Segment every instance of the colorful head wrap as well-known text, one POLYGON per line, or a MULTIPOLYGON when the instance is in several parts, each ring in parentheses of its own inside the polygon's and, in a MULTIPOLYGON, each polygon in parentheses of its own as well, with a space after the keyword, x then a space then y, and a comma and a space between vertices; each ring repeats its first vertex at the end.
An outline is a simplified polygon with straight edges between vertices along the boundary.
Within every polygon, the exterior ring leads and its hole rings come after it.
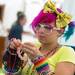
POLYGON ((66 45, 75 47, 75 40, 74 42, 75 38, 75 21, 71 21, 65 29, 65 30, 62 36, 59 37, 58 42, 58 43, 62 45, 66 45))
POLYGON ((36 16, 31 25, 32 25, 33 31, 34 29, 39 23, 43 23, 47 24, 53 22, 53 21, 56 22, 56 26, 55 27, 59 28, 63 28, 67 26, 68 24, 68 22, 69 24, 71 20, 71 16, 67 14, 62 11, 61 10, 61 9, 55 7, 55 4, 50 1, 52 0, 48 0, 48 2, 44 5, 44 9, 42 10, 41 11, 38 15, 39 16, 36 16))
POLYGON ((54 13, 49 14, 51 13, 44 13, 42 9, 41 11, 38 15, 34 20, 33 19, 32 26, 33 30, 39 23, 43 23, 47 24, 52 22, 55 21, 56 21, 56 14, 54 13))

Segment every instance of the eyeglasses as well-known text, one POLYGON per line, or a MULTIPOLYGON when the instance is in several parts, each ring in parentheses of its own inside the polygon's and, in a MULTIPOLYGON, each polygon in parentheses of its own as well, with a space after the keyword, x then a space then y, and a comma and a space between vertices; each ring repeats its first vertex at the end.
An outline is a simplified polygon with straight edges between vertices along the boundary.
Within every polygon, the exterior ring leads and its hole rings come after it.
POLYGON ((43 28, 45 30, 43 31, 49 32, 53 30, 57 30, 57 31, 61 29, 55 27, 51 27, 53 26, 51 25, 40 24, 35 27, 35 31, 39 31, 38 30, 43 28))

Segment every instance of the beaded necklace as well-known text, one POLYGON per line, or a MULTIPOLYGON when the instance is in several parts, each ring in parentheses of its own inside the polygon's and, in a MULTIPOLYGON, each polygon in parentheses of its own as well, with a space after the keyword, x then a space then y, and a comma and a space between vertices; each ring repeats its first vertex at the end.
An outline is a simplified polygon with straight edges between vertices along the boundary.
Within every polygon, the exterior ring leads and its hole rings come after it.
MULTIPOLYGON (((47 57, 51 54, 52 56, 57 50, 57 48, 61 47, 57 45, 56 47, 55 47, 45 54, 43 55, 46 57, 47 57)), ((40 49, 38 50, 41 50, 41 46, 40 49)))

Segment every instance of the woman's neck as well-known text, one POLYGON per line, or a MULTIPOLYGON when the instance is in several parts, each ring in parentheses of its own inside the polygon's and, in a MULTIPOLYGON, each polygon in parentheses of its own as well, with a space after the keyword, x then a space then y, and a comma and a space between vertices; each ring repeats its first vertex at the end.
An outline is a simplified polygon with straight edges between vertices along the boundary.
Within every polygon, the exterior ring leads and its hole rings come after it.
POLYGON ((57 47, 59 47, 59 44, 56 42, 49 44, 42 44, 41 49, 42 50, 51 50, 57 47))

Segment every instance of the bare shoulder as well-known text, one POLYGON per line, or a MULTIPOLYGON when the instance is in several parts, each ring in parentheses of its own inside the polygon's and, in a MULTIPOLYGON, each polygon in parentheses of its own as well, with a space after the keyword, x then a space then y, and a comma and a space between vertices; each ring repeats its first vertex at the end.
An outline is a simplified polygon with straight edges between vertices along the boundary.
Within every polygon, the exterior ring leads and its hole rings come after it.
POLYGON ((74 75, 75 69, 75 65, 73 63, 69 62, 61 62, 57 64, 56 67, 55 71, 55 75, 74 75))

